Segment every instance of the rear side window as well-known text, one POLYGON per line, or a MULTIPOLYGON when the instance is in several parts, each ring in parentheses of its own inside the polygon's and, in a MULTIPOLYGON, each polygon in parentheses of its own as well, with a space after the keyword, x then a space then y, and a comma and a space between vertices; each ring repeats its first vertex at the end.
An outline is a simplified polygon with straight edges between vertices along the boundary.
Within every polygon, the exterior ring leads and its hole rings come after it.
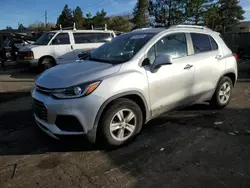
POLYGON ((72 34, 74 35, 75 42, 76 44, 89 43, 104 43, 110 41, 111 41, 112 37, 110 33, 76 33, 72 34))
POLYGON ((191 33, 191 36, 193 44, 195 54, 201 53, 203 52, 207 52, 212 50, 212 45, 211 47, 210 39, 208 35, 195 33, 191 33))
POLYGON ((214 38, 210 36, 209 39, 210 37, 211 47, 212 45, 212 50, 217 50, 218 49, 218 45, 214 39, 212 39, 214 38))

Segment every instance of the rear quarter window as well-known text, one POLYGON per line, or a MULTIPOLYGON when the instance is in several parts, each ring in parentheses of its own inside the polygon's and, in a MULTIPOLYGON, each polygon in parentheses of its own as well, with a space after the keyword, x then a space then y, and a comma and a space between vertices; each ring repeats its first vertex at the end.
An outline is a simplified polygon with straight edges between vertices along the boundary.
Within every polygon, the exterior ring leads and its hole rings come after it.
POLYGON ((217 50, 218 49, 218 45, 217 42, 213 39, 214 38, 210 36, 209 39, 210 37, 211 47, 212 45, 212 50, 217 50))

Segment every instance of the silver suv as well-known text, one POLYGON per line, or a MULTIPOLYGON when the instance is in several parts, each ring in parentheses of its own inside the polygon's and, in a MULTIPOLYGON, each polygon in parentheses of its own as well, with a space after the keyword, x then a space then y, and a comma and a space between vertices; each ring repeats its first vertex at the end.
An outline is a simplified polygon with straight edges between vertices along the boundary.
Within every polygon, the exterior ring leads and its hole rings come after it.
POLYGON ((95 142, 99 139, 113 146, 118 146, 130 140, 140 132, 142 125, 157 116, 168 111, 205 101, 209 101, 215 108, 223 108, 229 103, 237 78, 237 64, 236 57, 226 45, 218 33, 204 27, 179 25, 168 29, 156 28, 139 30, 121 35, 92 52, 87 59, 64 65, 59 65, 43 73, 36 81, 36 86, 32 91, 33 103, 35 120, 40 128, 52 137, 57 138, 61 135, 86 135, 90 142, 95 142))

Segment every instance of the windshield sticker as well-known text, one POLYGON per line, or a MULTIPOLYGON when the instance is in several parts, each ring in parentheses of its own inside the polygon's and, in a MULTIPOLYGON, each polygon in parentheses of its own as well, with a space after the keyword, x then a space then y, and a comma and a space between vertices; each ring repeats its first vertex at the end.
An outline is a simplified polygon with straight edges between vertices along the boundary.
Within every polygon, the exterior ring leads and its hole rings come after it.
POLYGON ((141 39, 146 37, 146 35, 135 35, 130 38, 132 39, 141 39))

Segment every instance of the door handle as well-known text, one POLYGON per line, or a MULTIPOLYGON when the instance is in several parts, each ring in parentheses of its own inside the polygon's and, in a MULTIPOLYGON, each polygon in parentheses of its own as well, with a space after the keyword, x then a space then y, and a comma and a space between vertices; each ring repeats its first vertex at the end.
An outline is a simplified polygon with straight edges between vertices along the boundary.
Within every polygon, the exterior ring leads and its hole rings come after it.
POLYGON ((183 68, 186 70, 188 70, 192 68, 194 66, 192 65, 188 64, 183 68))

